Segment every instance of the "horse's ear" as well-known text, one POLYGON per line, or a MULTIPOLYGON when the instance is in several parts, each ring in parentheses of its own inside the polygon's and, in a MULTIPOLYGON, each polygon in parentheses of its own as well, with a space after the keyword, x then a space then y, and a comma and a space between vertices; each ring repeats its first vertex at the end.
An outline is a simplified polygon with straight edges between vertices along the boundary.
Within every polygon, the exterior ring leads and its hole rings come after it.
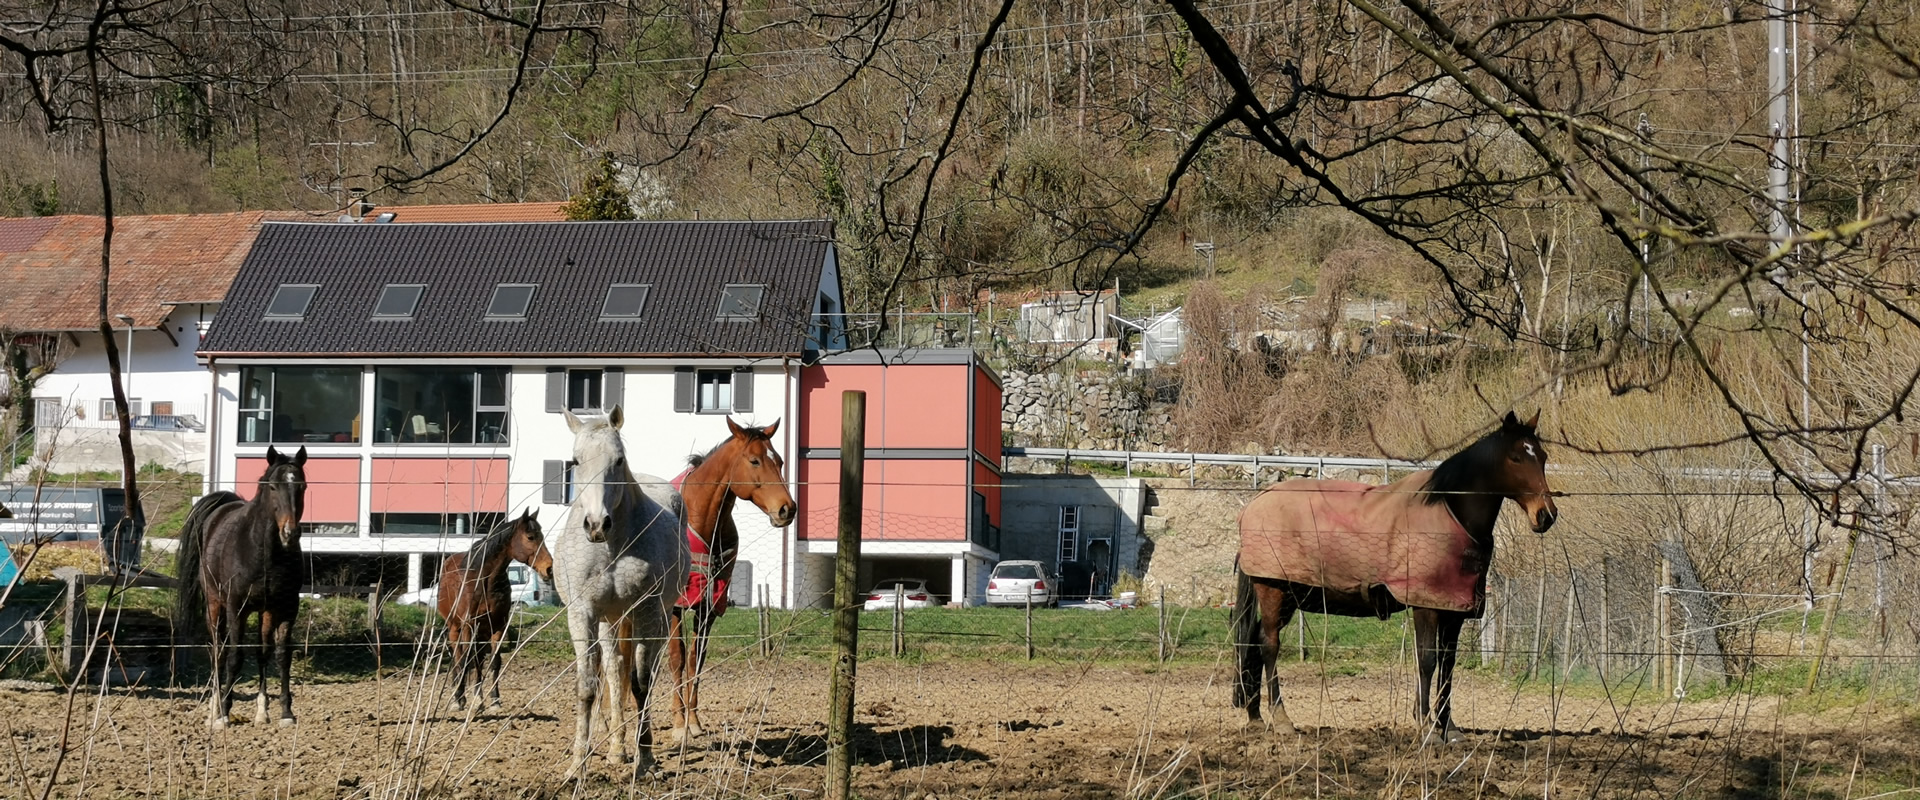
POLYGON ((269 467, 276 466, 284 460, 284 456, 274 447, 270 446, 266 456, 267 464, 269 467))
POLYGON ((570 433, 578 434, 582 424, 580 420, 572 411, 568 410, 563 412, 566 423, 570 433))
POLYGON ((303 466, 306 462, 308 457, 307 448, 303 445, 289 461, 297 466, 303 466))
POLYGON ((533 507, 529 506, 524 509, 521 518, 524 520, 533 521, 537 520, 537 512, 533 507))
POLYGON ((1537 428, 1537 423, 1541 412, 1537 410, 1535 412, 1524 424, 1529 430, 1533 430, 1537 428))
POLYGON ((1502 421, 1503 426, 1510 429, 1519 427, 1520 425, 1516 415, 1513 411, 1508 411, 1502 421))
POLYGON ((778 429, 780 422, 779 420, 775 420, 774 422, 766 426, 762 431, 763 435, 770 439, 771 439, 778 429))
POLYGON ((744 432, 743 428, 734 421, 729 414, 726 419, 728 427, 732 436, 737 438, 743 436, 744 432))
POLYGON ((608 417, 610 423, 613 428, 617 429, 621 428, 624 420, 623 412, 620 405, 616 404, 609 413, 608 417))

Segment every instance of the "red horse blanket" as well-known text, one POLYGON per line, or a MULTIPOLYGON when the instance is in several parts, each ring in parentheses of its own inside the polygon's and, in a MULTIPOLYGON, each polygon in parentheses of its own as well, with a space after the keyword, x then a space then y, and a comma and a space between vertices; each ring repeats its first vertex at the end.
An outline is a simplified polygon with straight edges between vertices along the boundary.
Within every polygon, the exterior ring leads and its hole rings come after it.
POLYGON ((1346 481, 1290 480, 1269 487, 1248 504, 1240 514, 1239 569, 1249 575, 1298 583, 1365 596, 1382 586, 1403 605, 1466 612, 1477 618, 1484 608, 1486 573, 1490 555, 1458 522, 1444 502, 1428 504, 1423 489, 1432 471, 1420 471, 1385 486, 1346 481))
MULTIPOLYGON (((689 524, 686 530, 692 568, 689 573, 687 586, 676 602, 676 608, 690 608, 699 604, 704 596, 712 602, 715 616, 723 613, 726 608, 730 575, 723 576, 717 573, 717 566, 707 543, 689 524)), ((676 491, 680 491, 691 469, 687 469, 670 481, 676 491)), ((722 560, 729 560, 732 552, 722 552, 722 560)))

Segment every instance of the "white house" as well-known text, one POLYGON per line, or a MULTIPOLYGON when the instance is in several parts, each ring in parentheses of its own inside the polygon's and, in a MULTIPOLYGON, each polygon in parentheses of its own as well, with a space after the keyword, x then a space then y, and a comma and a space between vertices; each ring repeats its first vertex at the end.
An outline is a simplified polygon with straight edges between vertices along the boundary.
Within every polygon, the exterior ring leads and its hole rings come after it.
MULTIPOLYGON (((210 417, 212 380, 196 354, 264 220, 335 219, 333 214, 252 211, 228 213, 116 216, 108 315, 121 356, 122 376, 135 426, 136 460, 191 471, 204 471, 208 444, 203 424, 210 417)), ((57 471, 121 468, 106 350, 98 329, 98 287, 103 220, 98 217, 69 215, 39 218, 0 218, 0 278, 8 289, 0 295, 0 327, 36 366, 46 362, 55 367, 33 385, 31 412, 41 464, 57 471)), ((397 207, 354 217, 350 221, 415 222, 536 220, 562 220, 561 202, 397 207)))
MULTIPOLYGON (((415 590, 428 580, 440 555, 464 549, 495 520, 531 506, 550 529, 564 518, 571 442, 561 411, 623 408, 630 463, 636 470, 669 478, 727 435, 726 418, 758 425, 798 418, 801 366, 815 353, 844 347, 841 292, 830 222, 632 222, 358 225, 265 223, 199 352, 217 389, 209 424, 209 486, 251 494, 270 446, 309 450, 305 550, 314 555, 317 580, 336 570, 364 580, 369 569, 415 590)), ((767 590, 778 605, 792 604, 795 527, 774 530, 760 511, 742 503, 735 516, 742 542, 735 582, 741 601, 767 590)), ((779 452, 793 459, 796 425, 782 424, 777 436, 779 452)))

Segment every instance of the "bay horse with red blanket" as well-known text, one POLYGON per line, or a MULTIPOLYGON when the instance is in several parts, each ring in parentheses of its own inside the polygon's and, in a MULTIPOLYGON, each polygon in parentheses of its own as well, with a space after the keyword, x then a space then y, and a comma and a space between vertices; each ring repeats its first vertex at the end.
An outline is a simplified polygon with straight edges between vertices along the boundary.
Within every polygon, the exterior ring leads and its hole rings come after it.
POLYGON ((698 679, 706 657, 707 639, 715 620, 725 612, 740 539, 731 515, 736 501, 745 500, 762 509, 776 529, 792 524, 797 509, 783 478, 784 461, 771 444, 779 422, 762 427, 741 426, 728 417, 730 436, 705 454, 689 458, 691 468, 673 481, 686 502, 689 547, 693 558, 687 587, 676 603, 669 622, 668 649, 669 669, 674 679, 672 735, 677 743, 702 733, 698 715, 698 679), (691 658, 683 641, 682 612, 693 611, 691 658))
POLYGON ((250 503, 231 491, 214 491, 193 504, 181 530, 176 565, 178 585, 173 612, 176 631, 191 636, 203 622, 210 637, 213 688, 208 717, 209 727, 220 730, 229 724, 232 688, 238 678, 243 632, 248 617, 259 614, 260 646, 257 652, 260 684, 254 723, 263 724, 269 719, 268 664, 276 655, 280 679, 280 726, 292 726, 296 721, 291 709, 290 674, 292 651, 291 633, 300 605, 299 591, 307 578, 307 562, 302 552, 300 524, 304 508, 306 448, 289 457, 270 447, 254 499, 250 503))
POLYGON ((487 696, 487 710, 494 711, 500 709, 499 676, 502 663, 500 648, 510 623, 512 610, 507 569, 510 560, 527 564, 546 580, 552 581, 553 561, 535 512, 528 508, 519 517, 501 522, 465 552, 450 555, 442 564, 436 599, 438 612, 446 620, 452 662, 458 674, 452 702, 455 709, 465 709, 468 675, 473 674, 475 694, 487 696))
POLYGON ((1280 631, 1298 610, 1345 616, 1387 618, 1397 611, 1412 609, 1420 680, 1415 700, 1415 718, 1451 742, 1461 738, 1451 719, 1450 695, 1460 629, 1465 620, 1479 618, 1484 611, 1486 575, 1494 554, 1494 527, 1504 499, 1518 503, 1535 533, 1546 532, 1558 515, 1545 474, 1546 455, 1534 429, 1539 415, 1523 423, 1509 411, 1498 428, 1428 471, 1417 472, 1386 486, 1341 481, 1288 480, 1265 489, 1241 511, 1234 627, 1240 670, 1234 689, 1234 704, 1246 709, 1250 724, 1260 721, 1260 681, 1264 672, 1275 728, 1293 729, 1282 702, 1276 669, 1280 631), (1429 712, 1430 685, 1437 696, 1429 712))

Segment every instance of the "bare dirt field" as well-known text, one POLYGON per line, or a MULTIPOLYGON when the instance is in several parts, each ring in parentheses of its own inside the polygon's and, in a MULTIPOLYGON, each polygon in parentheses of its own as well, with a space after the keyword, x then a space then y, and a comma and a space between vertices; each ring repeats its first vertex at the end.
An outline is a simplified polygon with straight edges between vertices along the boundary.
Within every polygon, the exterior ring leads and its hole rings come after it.
MULTIPOLYGON (((1920 725, 1909 705, 1786 713, 1777 700, 1746 697, 1664 704, 1649 696, 1558 696, 1468 674, 1458 697, 1457 716, 1470 741, 1443 747, 1419 747, 1408 715, 1411 674, 1400 668, 1329 678, 1312 663, 1285 666, 1298 736, 1246 731, 1227 701, 1225 669, 1199 665, 1156 670, 1067 663, 875 662, 860 665, 856 785, 862 798, 1352 797, 1383 798, 1576 797, 1861 798, 1911 795, 1920 783, 1920 725)), ((596 757, 587 783, 563 782, 572 727, 571 664, 523 661, 505 679, 506 713, 468 717, 445 710, 442 689, 409 676, 295 687, 299 725, 286 729, 243 721, 218 734, 207 731, 199 692, 184 689, 90 694, 0 688, 0 724, 11 743, 0 755, 0 796, 41 797, 69 719, 68 749, 51 792, 53 797, 815 797, 822 786, 828 672, 823 662, 792 659, 719 664, 704 687, 709 734, 685 752, 661 749, 666 775, 634 784, 623 769, 596 757)), ((244 694, 235 712, 252 714, 244 694)))

